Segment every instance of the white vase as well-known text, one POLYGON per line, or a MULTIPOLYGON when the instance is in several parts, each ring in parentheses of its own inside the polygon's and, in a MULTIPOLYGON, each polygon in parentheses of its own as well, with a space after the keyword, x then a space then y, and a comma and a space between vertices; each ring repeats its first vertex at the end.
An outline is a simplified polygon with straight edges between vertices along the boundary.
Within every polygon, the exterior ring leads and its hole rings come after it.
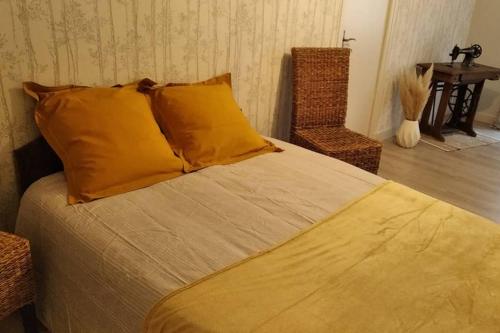
POLYGON ((405 119, 401 125, 399 129, 396 134, 396 143, 400 146, 406 148, 411 148, 417 145, 419 141, 421 136, 420 134, 419 125, 418 121, 413 121, 405 119))

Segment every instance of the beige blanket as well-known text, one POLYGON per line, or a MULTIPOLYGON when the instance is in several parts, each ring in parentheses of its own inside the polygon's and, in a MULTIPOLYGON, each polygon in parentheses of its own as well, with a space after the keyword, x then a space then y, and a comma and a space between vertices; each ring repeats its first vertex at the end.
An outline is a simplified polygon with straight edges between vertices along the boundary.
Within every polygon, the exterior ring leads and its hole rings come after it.
POLYGON ((255 257, 243 261, 167 296, 154 307, 146 320, 144 332, 150 333, 171 332, 500 332, 500 227, 478 216, 395 183, 388 182, 361 199, 356 201, 288 241, 255 257))

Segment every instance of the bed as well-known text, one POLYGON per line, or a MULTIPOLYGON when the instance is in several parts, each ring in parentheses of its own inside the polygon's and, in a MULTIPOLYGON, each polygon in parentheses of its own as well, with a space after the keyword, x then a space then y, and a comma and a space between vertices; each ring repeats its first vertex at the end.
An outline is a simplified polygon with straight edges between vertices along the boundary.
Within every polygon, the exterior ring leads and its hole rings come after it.
POLYGON ((53 332, 139 332, 148 311, 164 296, 186 285, 284 241, 335 211, 346 203, 363 195, 384 182, 382 178, 342 162, 281 141, 269 139, 285 151, 281 153, 266 154, 233 164, 211 167, 142 189, 78 205, 68 205, 66 199, 66 183, 61 172, 42 178, 28 188, 21 201, 16 232, 30 239, 36 272, 38 293, 37 303, 39 319, 53 332))

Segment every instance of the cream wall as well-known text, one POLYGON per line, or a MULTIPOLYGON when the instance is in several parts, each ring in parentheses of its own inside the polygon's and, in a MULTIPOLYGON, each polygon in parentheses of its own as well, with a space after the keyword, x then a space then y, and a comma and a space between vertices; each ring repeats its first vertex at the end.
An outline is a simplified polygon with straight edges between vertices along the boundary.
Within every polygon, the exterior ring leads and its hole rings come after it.
POLYGON ((14 225, 18 199, 15 183, 12 150, 26 143, 37 135, 32 120, 32 102, 21 92, 21 81, 32 80, 49 85, 72 83, 91 85, 123 83, 145 77, 165 82, 201 80, 226 71, 232 72, 234 80, 234 93, 244 112, 256 128, 264 135, 287 136, 290 104, 289 87, 289 58, 282 58, 294 46, 335 46, 338 40, 342 0, 0 0, 0 229, 14 225))
POLYGON ((384 139, 390 137, 399 126, 402 118, 400 102, 397 84, 397 79, 403 69, 414 68, 416 63, 425 62, 440 62, 449 61, 449 53, 455 44, 464 45, 467 38, 475 0, 391 0, 387 23, 382 58, 379 70, 377 85, 370 129, 370 135, 384 139))
MULTIPOLYGON (((483 49, 483 53, 477 61, 479 63, 500 68, 500 1, 496 0, 476 0, 476 6, 472 18, 471 26, 468 38, 468 42, 464 47, 473 44, 480 44, 483 49)), ((475 119, 490 123, 494 123, 500 112, 500 81, 486 81, 478 107, 478 113, 475 119)), ((500 125, 500 119, 498 124, 500 125)))

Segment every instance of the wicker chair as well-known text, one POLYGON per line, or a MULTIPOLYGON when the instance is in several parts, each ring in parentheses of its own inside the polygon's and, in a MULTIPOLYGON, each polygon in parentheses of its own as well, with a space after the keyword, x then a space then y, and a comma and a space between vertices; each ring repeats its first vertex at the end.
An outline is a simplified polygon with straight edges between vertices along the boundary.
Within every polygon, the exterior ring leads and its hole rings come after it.
POLYGON ((345 120, 346 116, 350 49, 344 48, 292 48, 293 76, 293 106, 290 142, 303 147, 341 160, 376 174, 378 170, 382 146, 379 142, 345 128, 345 120))
POLYGON ((32 266, 29 243, 27 240, 15 235, 0 231, 0 320, 4 319, 15 311, 20 310, 23 321, 25 332, 37 332, 35 312, 33 303, 34 299, 34 286, 32 266))

